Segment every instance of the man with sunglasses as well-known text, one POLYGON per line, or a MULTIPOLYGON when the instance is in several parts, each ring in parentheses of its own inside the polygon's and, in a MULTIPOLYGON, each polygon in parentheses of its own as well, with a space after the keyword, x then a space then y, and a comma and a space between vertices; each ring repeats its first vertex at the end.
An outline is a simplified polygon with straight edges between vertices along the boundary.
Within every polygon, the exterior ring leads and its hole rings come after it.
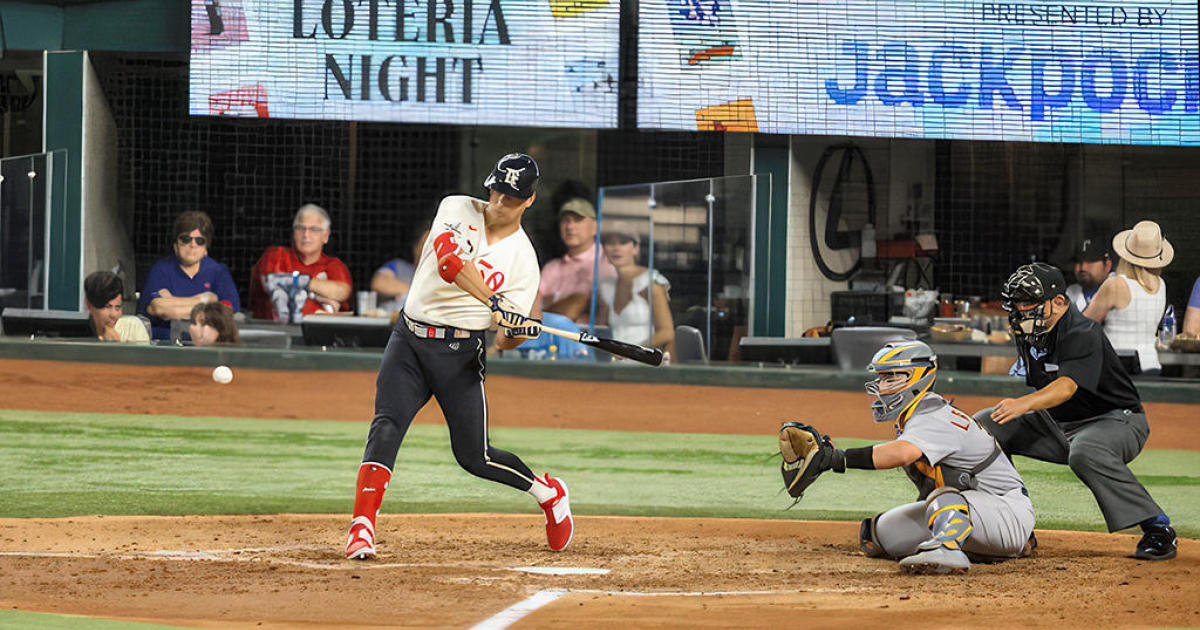
POLYGON ((349 300, 353 289, 350 271, 340 259, 322 252, 331 235, 331 221, 327 211, 315 204, 306 204, 297 211, 293 221, 292 247, 274 246, 267 249, 251 271, 250 306, 255 318, 297 323, 306 315, 319 312, 330 313, 351 311, 349 300))
POLYGON ((212 244, 214 230, 213 223, 206 213, 198 211, 185 211, 176 218, 173 225, 173 255, 159 260, 152 267, 143 285, 136 312, 150 317, 153 339, 169 341, 171 329, 170 320, 188 320, 195 304, 220 301, 236 312, 241 309, 237 290, 227 266, 208 257, 208 247, 212 244))
POLYGON ((996 438, 1006 453, 1067 465, 1093 493, 1111 533, 1138 525, 1144 531, 1133 555, 1140 559, 1165 560, 1176 556, 1177 538, 1166 515, 1126 465, 1142 450, 1149 434, 1147 418, 1137 390, 1098 323, 1083 316, 1066 295, 1064 275, 1056 268, 1040 262, 1019 267, 1007 280, 1001 294, 1020 356, 1026 366, 1026 383, 1037 390, 1020 398, 1006 398, 975 416, 996 438))

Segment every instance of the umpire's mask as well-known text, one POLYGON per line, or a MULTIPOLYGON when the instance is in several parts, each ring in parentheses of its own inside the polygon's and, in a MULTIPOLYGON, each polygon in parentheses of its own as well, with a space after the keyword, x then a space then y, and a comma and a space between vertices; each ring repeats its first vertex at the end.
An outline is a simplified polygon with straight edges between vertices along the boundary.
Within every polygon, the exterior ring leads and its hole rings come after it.
POLYGON ((1046 307, 1046 303, 1058 295, 1065 295, 1065 281, 1061 272, 1056 268, 1043 263, 1034 263, 1020 267, 1008 278, 1001 292, 1002 306, 1007 313, 1011 330, 1015 338, 1026 342, 1034 346, 1041 347, 1046 340, 1051 329, 1049 322, 1051 314, 1046 307))
POLYGON ((931 389, 936 378, 937 358, 928 345, 919 341, 899 341, 889 343, 879 350, 872 359, 868 370, 877 374, 877 378, 864 384, 870 400, 875 422, 895 422, 900 428, 912 414, 920 401, 931 389))

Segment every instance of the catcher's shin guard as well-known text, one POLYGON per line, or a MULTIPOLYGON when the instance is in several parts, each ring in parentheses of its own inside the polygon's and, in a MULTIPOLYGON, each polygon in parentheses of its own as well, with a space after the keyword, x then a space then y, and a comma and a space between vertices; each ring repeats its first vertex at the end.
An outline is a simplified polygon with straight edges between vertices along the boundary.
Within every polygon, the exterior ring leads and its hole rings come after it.
POLYGON ((964 496, 952 488, 943 487, 931 494, 926 500, 926 518, 933 537, 919 546, 923 550, 934 549, 940 546, 955 550, 961 550, 961 544, 969 535, 972 529, 970 521, 968 504, 964 496))
POLYGON ((353 516, 346 551, 347 557, 353 559, 367 559, 375 556, 375 547, 374 543, 376 519, 382 502, 384 493, 390 481, 391 471, 378 463, 365 462, 360 465, 358 473, 353 516))

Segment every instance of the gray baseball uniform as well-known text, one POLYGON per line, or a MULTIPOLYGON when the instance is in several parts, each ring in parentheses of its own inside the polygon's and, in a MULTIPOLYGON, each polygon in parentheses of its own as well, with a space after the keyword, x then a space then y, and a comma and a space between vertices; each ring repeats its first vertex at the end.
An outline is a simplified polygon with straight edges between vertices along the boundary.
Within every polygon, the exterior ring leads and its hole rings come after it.
MULTIPOLYGON (((946 400, 931 392, 921 400, 912 416, 899 429, 897 438, 917 446, 924 453, 921 459, 905 469, 920 491, 921 500, 936 487, 957 486, 968 503, 972 531, 962 547, 965 552, 979 556, 1006 558, 1019 556, 1034 527, 1033 507, 1021 477, 1008 459, 1002 455, 994 438, 970 416, 953 407, 946 400)), ((917 544, 930 538, 930 527, 926 520, 927 503, 923 500, 899 506, 881 514, 876 522, 876 534, 887 556, 901 558, 915 553, 917 544)))

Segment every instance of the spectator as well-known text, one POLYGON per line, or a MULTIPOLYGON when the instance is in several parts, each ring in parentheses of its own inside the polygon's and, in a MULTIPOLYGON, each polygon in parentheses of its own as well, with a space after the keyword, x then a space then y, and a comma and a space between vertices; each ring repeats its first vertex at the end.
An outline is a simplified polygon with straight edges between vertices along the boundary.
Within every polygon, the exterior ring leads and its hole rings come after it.
POLYGON ((614 339, 663 349, 666 354, 674 351, 674 326, 669 304, 669 281, 656 270, 651 274, 650 270, 637 264, 640 253, 640 238, 635 227, 617 224, 605 228, 602 240, 604 254, 616 271, 616 276, 600 278, 598 287, 599 307, 598 323, 610 326, 614 339))
POLYGON ((1109 240, 1107 237, 1096 237, 1083 240, 1074 265, 1074 272, 1076 283, 1066 287, 1066 294, 1081 312, 1086 308, 1102 284, 1112 273, 1113 264, 1109 240))
POLYGON ((1187 306, 1183 323, 1183 332, 1193 335, 1200 336, 1200 277, 1198 277, 1193 286, 1187 306))
POLYGON ((148 342, 150 337, 146 326, 140 318, 132 315, 122 316, 124 286, 122 280, 111 271, 99 271, 88 275, 84 282, 84 291, 85 303, 90 315, 90 322, 94 337, 102 341, 137 342, 148 342))
POLYGON ((216 344, 240 344, 240 338, 232 310, 224 304, 210 302, 198 304, 192 309, 189 326, 189 333, 194 346, 206 346, 216 344))
POLYGON ((415 270, 415 265, 418 261, 425 241, 429 233, 429 229, 425 229, 413 243, 412 262, 397 258, 387 262, 376 270, 371 280, 371 290, 376 292, 379 297, 378 308, 394 314, 403 308, 415 270))
POLYGON ((152 267, 143 285, 138 304, 138 313, 149 316, 152 328, 152 337, 161 340, 170 339, 170 319, 186 320, 196 304, 221 301, 236 312, 241 309, 237 290, 227 266, 208 257, 208 247, 212 244, 214 229, 212 221, 206 213, 198 211, 185 211, 174 220, 174 255, 159 260, 152 267))
POLYGON ((1112 242, 1113 249, 1119 258, 1116 274, 1103 283, 1084 313, 1090 319, 1103 323, 1104 331, 1115 350, 1137 350, 1141 373, 1160 374, 1161 368, 1155 345, 1158 327, 1165 309, 1166 299, 1165 283, 1159 274, 1173 259, 1173 247, 1162 235, 1159 225, 1152 221, 1140 221, 1132 229, 1119 232, 1112 242))
POLYGON ((349 270, 340 260, 323 253, 323 247, 329 242, 331 222, 326 210, 314 204, 306 204, 297 211, 293 222, 292 247, 274 246, 267 249, 252 269, 250 297, 251 308, 255 318, 297 323, 303 315, 319 312, 351 311, 349 299, 352 293, 352 282, 349 270))
MULTIPOLYGON (((590 302, 596 258, 595 238, 597 231, 596 213, 592 204, 583 198, 573 198, 566 201, 559 210, 559 234, 568 251, 562 257, 551 260, 542 268, 540 290, 543 311, 562 314, 579 324, 588 324, 590 319, 590 302)), ((615 277, 616 271, 605 257, 599 261, 600 278, 615 277)))

